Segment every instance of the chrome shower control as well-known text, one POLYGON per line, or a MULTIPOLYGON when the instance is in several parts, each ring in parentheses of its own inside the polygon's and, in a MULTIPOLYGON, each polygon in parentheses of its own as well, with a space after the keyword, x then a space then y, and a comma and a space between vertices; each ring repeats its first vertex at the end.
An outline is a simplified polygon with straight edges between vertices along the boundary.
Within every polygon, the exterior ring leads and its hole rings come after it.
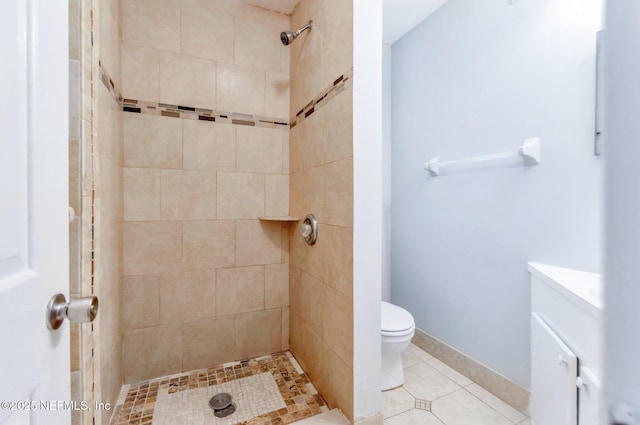
POLYGON ((305 218, 300 227, 300 232, 304 239, 307 244, 311 245, 315 244, 317 239, 318 229, 318 224, 316 219, 313 214, 308 214, 305 218))
POLYGON ((68 302, 63 294, 55 294, 49 301, 46 313, 47 327, 51 330, 56 330, 61 326, 65 318, 69 319, 72 322, 92 322, 95 318, 97 314, 99 305, 98 300, 96 296, 75 299, 68 302))

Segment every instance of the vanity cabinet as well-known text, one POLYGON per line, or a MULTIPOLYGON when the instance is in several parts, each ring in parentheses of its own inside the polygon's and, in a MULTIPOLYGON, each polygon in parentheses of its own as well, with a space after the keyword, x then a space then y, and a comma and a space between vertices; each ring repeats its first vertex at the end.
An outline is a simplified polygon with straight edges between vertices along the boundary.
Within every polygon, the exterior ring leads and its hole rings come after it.
POLYGON ((531 420, 536 425, 598 425, 599 411, 601 350, 602 336, 601 324, 602 301, 602 279, 600 275, 546 265, 530 263, 529 268, 531 275, 531 420))

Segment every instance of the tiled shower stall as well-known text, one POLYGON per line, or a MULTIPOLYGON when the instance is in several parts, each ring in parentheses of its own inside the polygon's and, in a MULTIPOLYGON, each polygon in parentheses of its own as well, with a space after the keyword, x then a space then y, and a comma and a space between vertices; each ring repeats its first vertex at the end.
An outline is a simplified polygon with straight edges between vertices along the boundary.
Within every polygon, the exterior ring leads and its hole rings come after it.
MULTIPOLYGON (((114 403, 122 385, 290 350, 327 403, 353 418, 353 56, 353 2, 341 0, 302 0, 289 15, 231 0, 70 0, 71 94, 70 193, 79 217, 71 229, 72 295, 98 295, 102 308, 95 323, 72 329, 73 386, 75 397, 114 403), (286 217, 302 218, 311 212, 319 219, 319 236, 317 245, 307 246, 298 233, 298 222, 286 217), (279 42, 280 31, 299 27, 313 18, 313 27, 287 48, 279 42)), ((86 412, 73 418, 76 424, 108 424, 111 412, 86 412)))

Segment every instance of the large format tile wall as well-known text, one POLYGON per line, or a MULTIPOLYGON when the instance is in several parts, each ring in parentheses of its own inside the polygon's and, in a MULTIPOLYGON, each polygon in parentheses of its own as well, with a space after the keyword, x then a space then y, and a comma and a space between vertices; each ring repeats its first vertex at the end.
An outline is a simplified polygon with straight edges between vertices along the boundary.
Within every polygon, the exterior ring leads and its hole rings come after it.
MULTIPOLYGON (((94 399, 104 403, 114 403, 118 396, 122 380, 121 276, 122 270, 122 228, 123 210, 122 181, 123 151, 122 118, 119 94, 122 82, 120 60, 121 30, 119 0, 93 0, 93 33, 92 88, 93 98, 92 131, 93 141, 92 146, 94 183, 93 204, 94 274, 91 286, 102 307, 94 323, 94 341, 93 345, 94 365, 94 399)), ((110 410, 93 411, 96 424, 108 425, 111 414, 110 410)))
MULTIPOLYGON (((69 4, 70 100, 69 152, 70 156, 70 205, 76 211, 76 218, 70 225, 70 298, 97 295, 101 306, 94 324, 71 324, 71 384, 73 401, 92 400, 113 405, 117 398, 122 381, 121 355, 122 351, 121 308, 120 290, 122 255, 122 115, 118 93, 120 78, 120 45, 119 0, 70 0, 69 4)), ((90 410, 72 412, 72 424, 99 425, 109 423, 111 410, 90 410)))
POLYGON ((349 419, 353 419, 353 184, 352 111, 353 95, 351 87, 339 93, 320 108, 304 108, 344 74, 350 75, 353 59, 353 1, 337 0, 301 0, 292 16, 292 28, 297 28, 313 18, 313 29, 302 34, 291 46, 291 121, 299 121, 291 130, 291 177, 290 195, 292 216, 302 217, 311 212, 319 221, 318 243, 309 247, 294 228, 290 231, 291 258, 290 263, 291 350, 331 407, 339 407, 349 419))
MULTIPOLYGON (((83 198, 90 196, 92 192, 83 186, 83 167, 81 137, 81 124, 83 116, 81 109, 81 90, 82 86, 81 71, 81 48, 82 44, 81 31, 81 0, 69 0, 69 7, 69 206, 74 210, 76 218, 69 224, 69 298, 76 298, 81 296, 81 283, 83 274, 82 261, 82 212, 83 198)), ((71 399, 79 402, 83 399, 82 388, 82 374, 80 366, 81 340, 81 324, 70 324, 71 343, 70 352, 71 390, 71 399)), ((82 419, 80 410, 72 413, 72 425, 80 425, 82 419)))
MULTIPOLYGON (((258 216, 287 216, 289 208, 289 127, 266 128, 177 117, 178 113, 152 114, 143 106, 140 113, 124 112, 124 183, 123 276, 124 378, 127 383, 281 351, 289 347, 288 224, 258 220, 258 216)), ((288 123, 289 107, 289 51, 279 43, 279 32, 290 27, 290 17, 232 1, 192 0, 128 0, 122 2, 123 37, 122 54, 123 90, 126 104, 151 102, 186 107, 253 115, 274 117, 288 123)))

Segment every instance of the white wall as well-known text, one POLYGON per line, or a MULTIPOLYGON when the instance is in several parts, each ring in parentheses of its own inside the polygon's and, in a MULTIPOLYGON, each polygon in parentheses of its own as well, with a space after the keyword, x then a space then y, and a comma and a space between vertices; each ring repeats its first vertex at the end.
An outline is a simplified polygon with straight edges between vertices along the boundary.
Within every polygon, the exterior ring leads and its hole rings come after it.
POLYGON ((608 423, 640 424, 640 364, 637 359, 640 348, 640 336, 638 332, 640 289, 638 282, 638 259, 640 255, 640 227, 637 222, 640 215, 640 193, 638 186, 640 171, 638 164, 640 160, 640 87, 637 83, 640 70, 640 26, 640 3, 630 0, 607 2, 607 19, 605 77, 606 96, 605 129, 607 172, 606 180, 607 206, 607 239, 605 300, 606 372, 605 387, 607 395, 607 410, 613 414, 608 423), (624 415, 627 408, 633 419, 624 415))
POLYGON ((356 421, 378 414, 382 409, 380 387, 381 344, 380 323, 382 237, 382 125, 382 27, 382 0, 354 0, 354 38, 353 127, 354 217, 353 242, 354 255, 353 286, 354 310, 354 417, 356 421))
POLYGON ((391 45, 382 43, 382 48, 382 159, 382 220, 382 300, 389 302, 391 297, 391 270, 390 266, 391 260, 391 176, 391 45))
POLYGON ((521 386, 529 387, 529 328, 530 290, 526 262, 533 261, 590 271, 601 271, 602 171, 601 159, 593 155, 595 36, 600 20, 600 0, 521 0, 510 6, 506 0, 452 0, 392 46, 392 301, 408 309, 414 316, 418 327, 499 372, 521 386), (524 168, 521 161, 450 171, 432 179, 422 166, 433 155, 445 160, 516 149, 521 142, 530 137, 542 138, 542 164, 524 168))

